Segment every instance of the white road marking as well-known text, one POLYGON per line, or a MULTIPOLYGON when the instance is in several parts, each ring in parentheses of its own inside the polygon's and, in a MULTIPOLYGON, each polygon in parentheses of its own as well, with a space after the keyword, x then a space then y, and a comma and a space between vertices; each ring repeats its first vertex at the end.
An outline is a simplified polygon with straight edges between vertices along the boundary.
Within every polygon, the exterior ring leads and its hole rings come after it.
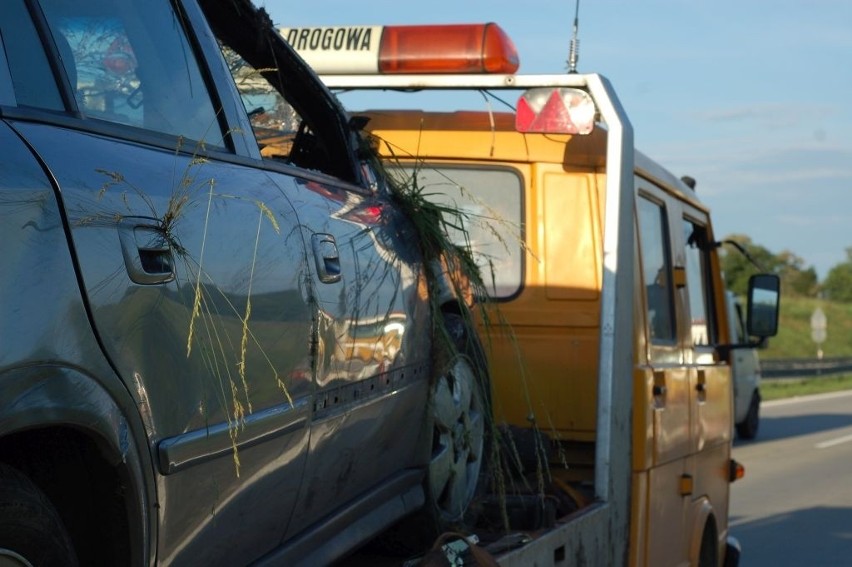
POLYGON ((821 449, 828 448, 837 445, 848 442, 852 442, 852 434, 833 439, 816 444, 814 448, 821 449))

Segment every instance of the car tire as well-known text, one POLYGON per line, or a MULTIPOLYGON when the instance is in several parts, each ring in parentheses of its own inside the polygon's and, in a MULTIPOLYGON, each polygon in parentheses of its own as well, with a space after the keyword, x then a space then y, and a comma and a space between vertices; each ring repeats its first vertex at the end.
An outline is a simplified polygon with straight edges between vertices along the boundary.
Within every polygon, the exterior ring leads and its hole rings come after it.
POLYGON ((444 328, 452 353, 436 362, 442 370, 436 373, 431 385, 427 429, 431 442, 431 451, 424 487, 426 502, 420 511, 406 518, 386 533, 379 543, 382 548, 401 554, 419 553, 429 548, 442 533, 449 531, 464 531, 475 523, 476 515, 476 499, 483 495, 487 473, 488 435, 490 424, 490 394, 486 359, 479 339, 462 316, 454 313, 444 313, 444 328))
POLYGON ((71 567, 78 564, 71 540, 58 513, 46 496, 28 477, 8 465, 0 464, 0 561, 3 565, 40 566, 48 567, 55 566, 71 567))
POLYGON ((430 417, 432 421, 432 453, 429 466, 427 494, 428 502, 440 516, 438 522, 440 526, 462 525, 469 508, 478 492, 486 458, 487 408, 487 368, 481 345, 461 316, 451 313, 445 315, 445 328, 455 351, 444 365, 445 369, 437 375, 431 389, 430 402, 430 417))
POLYGON ((736 425, 737 433, 738 437, 745 440, 750 440, 755 438, 757 434, 759 426, 759 416, 760 396, 756 390, 752 396, 747 414, 743 421, 736 425))

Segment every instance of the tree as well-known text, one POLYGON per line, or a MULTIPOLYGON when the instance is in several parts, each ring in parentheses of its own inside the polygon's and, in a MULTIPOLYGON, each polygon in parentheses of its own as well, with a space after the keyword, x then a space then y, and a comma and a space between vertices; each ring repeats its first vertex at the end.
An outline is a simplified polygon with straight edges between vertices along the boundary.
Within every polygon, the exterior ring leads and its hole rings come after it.
POLYGON ((755 243, 748 236, 741 234, 734 234, 726 237, 723 241, 732 241, 737 244, 726 243, 721 256, 721 265, 724 273, 726 287, 738 295, 746 295, 749 277, 756 273, 774 273, 780 277, 782 290, 786 294, 810 297, 815 297, 820 289, 815 269, 811 266, 806 268, 803 259, 792 252, 785 250, 776 255, 766 248, 755 243))
POLYGON ((852 247, 846 247, 847 260, 846 261, 836 265, 830 269, 822 286, 823 291, 827 299, 847 303, 852 302, 852 247))
POLYGON ((751 238, 743 234, 733 234, 724 238, 723 242, 731 241, 737 244, 726 243, 722 248, 721 265, 724 275, 726 287, 738 295, 743 295, 747 293, 749 277, 755 273, 764 272, 776 273, 781 264, 780 260, 767 249, 752 242, 751 238))
POLYGON ((777 257, 779 264, 777 272, 781 279, 781 285, 784 292, 792 295, 810 297, 816 297, 819 290, 818 278, 815 270, 812 266, 807 268, 804 267, 804 260, 789 251, 785 250, 778 254, 777 257))

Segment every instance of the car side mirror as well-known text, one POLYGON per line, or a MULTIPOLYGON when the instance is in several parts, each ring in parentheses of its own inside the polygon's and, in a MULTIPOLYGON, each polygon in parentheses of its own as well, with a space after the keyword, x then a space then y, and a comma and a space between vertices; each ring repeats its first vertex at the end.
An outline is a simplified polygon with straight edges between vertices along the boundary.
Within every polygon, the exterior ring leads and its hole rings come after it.
POLYGON ((776 335, 778 328, 780 301, 780 278, 773 274, 756 274, 749 278, 748 293, 747 318, 746 325, 748 334, 763 339, 776 335))

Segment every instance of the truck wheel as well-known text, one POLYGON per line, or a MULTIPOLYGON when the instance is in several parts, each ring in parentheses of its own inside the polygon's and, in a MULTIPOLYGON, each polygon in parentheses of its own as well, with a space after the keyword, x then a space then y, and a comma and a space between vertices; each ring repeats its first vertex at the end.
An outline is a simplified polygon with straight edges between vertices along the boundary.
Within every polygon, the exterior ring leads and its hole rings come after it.
POLYGON ((55 508, 40 489, 24 475, 15 469, 0 463, 0 564, 18 566, 76 566, 78 562, 69 536, 55 508))
POLYGON ((714 519, 710 517, 705 526, 702 538, 698 561, 698 567, 718 567, 719 563, 718 556, 718 542, 717 531, 714 519))
POLYGON ((756 390, 752 396, 747 414, 743 421, 736 425, 737 433, 739 438, 749 440, 755 438, 757 434, 759 425, 759 415, 760 397, 756 390))

